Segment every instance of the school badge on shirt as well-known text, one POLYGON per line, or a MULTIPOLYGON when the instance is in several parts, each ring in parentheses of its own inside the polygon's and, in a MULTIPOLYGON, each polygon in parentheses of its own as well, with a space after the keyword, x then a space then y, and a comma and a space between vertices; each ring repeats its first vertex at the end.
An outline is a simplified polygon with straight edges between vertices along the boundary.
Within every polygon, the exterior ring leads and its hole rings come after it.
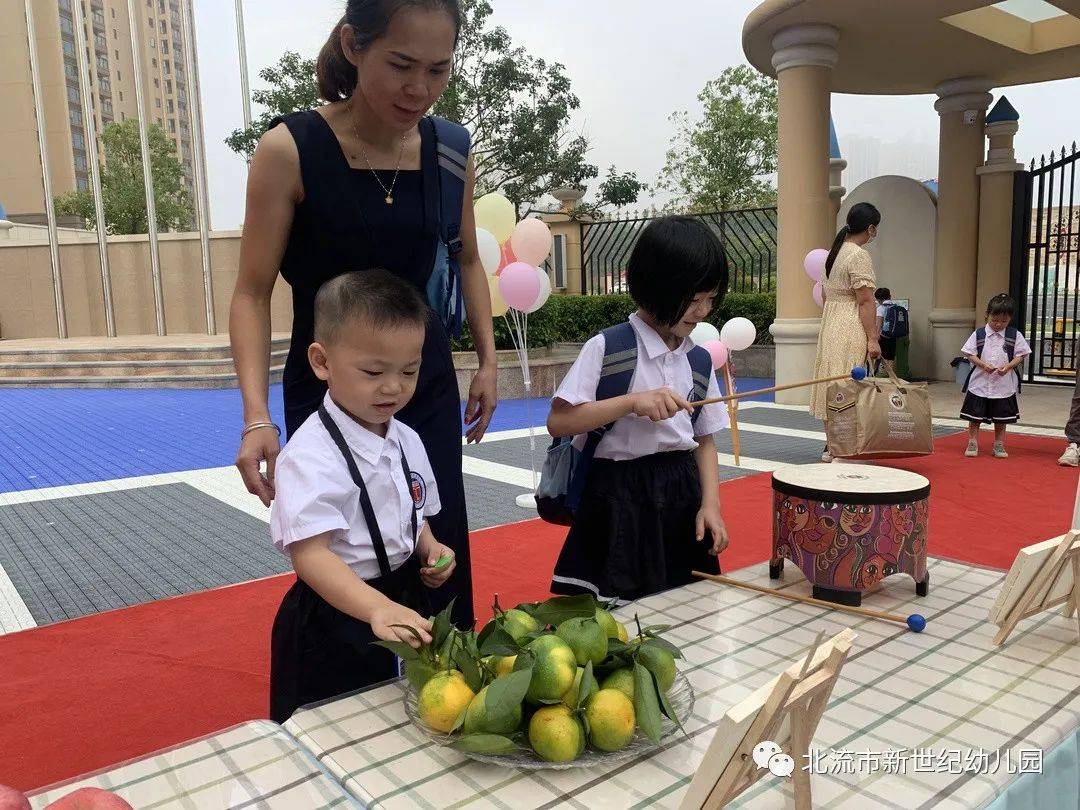
POLYGON ((413 470, 410 474, 410 492, 415 508, 419 510, 423 508, 426 503, 427 489, 425 479, 418 473, 413 470))

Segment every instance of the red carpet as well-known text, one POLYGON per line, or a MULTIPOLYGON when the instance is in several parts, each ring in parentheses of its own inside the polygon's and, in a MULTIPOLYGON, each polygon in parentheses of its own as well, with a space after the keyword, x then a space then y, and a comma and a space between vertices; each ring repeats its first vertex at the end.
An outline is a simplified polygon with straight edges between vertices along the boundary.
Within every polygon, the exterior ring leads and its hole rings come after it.
MULTIPOLYGON (((289 575, 157 602, 0 637, 0 783, 26 790, 108 765, 266 714, 269 629, 280 598, 292 581, 289 575)), ((1078 472, 1054 465, 1061 441, 1016 435, 1009 438, 1010 460, 962 457, 963 436, 938 439, 934 456, 893 463, 927 476, 932 482, 929 554, 1003 568, 1008 567, 1019 547, 1063 533, 1069 525, 1078 472)), ((498 592, 502 606, 546 597, 548 580, 566 530, 534 520, 472 534, 478 617, 488 618, 492 595, 498 592)), ((723 484, 722 503, 732 542, 720 560, 726 572, 764 560, 770 552, 770 476, 761 474, 723 484)))

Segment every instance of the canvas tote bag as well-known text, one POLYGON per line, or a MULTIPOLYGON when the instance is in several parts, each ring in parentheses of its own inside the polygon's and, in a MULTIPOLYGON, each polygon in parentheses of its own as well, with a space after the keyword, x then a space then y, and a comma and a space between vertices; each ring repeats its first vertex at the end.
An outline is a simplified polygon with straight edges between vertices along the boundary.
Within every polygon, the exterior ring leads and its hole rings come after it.
POLYGON ((827 388, 826 431, 828 450, 833 457, 852 459, 882 459, 927 455, 933 452, 933 443, 930 396, 925 383, 913 383, 898 379, 892 369, 886 364, 889 380, 868 377, 860 381, 849 379, 830 383, 827 388))

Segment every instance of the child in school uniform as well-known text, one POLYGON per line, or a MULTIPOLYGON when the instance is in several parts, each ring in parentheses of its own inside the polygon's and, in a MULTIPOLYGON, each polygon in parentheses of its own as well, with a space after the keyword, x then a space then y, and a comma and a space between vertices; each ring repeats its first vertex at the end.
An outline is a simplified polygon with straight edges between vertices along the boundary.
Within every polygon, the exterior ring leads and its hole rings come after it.
MULTIPOLYGON (((890 288, 880 287, 875 290, 874 296, 876 301, 876 322, 879 335, 882 329, 887 308, 892 304, 890 288)), ((890 365, 896 360, 897 338, 881 336, 879 342, 882 354, 882 361, 890 365)))
MULTIPOLYGON (((686 398, 695 387, 690 353, 707 351, 689 341, 690 331, 710 314, 727 289, 728 271, 723 245, 705 223, 693 217, 668 217, 655 220, 644 229, 628 261, 627 278, 629 293, 638 307, 627 323, 610 328, 588 340, 555 393, 547 426, 553 437, 576 436, 575 445, 581 450, 588 432, 609 426, 594 451, 579 504, 553 574, 551 590, 561 594, 590 593, 601 599, 623 602, 693 581, 691 570, 719 573, 717 556, 729 541, 720 508, 718 458, 712 435, 729 424, 724 404, 704 405, 695 418, 686 398), (598 400, 597 389, 603 376, 624 370, 636 354, 627 394, 598 400), (623 341, 632 348, 613 355, 605 349, 607 339, 623 341)), ((698 380, 698 389, 708 397, 720 396, 711 362, 705 356, 707 381, 698 380)))
POLYGON ((414 394, 428 315, 427 305, 413 286, 380 269, 338 275, 320 288, 315 301, 314 341, 307 353, 316 374, 329 388, 319 409, 298 428, 277 459, 270 532, 275 546, 290 556, 298 579, 283 599, 273 626, 271 649, 271 719, 282 723, 300 706, 395 677, 399 671, 394 653, 372 643, 378 639, 420 644, 405 627, 411 627, 427 643, 431 630, 424 587, 439 587, 454 570, 453 552, 434 538, 425 518, 439 513, 439 494, 426 452, 416 432, 393 418, 414 394))
POLYGON ((1003 292, 990 299, 986 312, 986 325, 973 332, 961 350, 973 366, 964 386, 966 396, 959 416, 969 422, 968 441, 964 456, 975 458, 978 454, 978 434, 981 423, 992 424, 996 433, 992 453, 995 458, 1008 458, 1004 443, 1007 424, 1019 420, 1017 396, 1020 384, 1019 366, 1032 351, 1024 336, 1010 323, 1015 309, 1014 299, 1003 292))

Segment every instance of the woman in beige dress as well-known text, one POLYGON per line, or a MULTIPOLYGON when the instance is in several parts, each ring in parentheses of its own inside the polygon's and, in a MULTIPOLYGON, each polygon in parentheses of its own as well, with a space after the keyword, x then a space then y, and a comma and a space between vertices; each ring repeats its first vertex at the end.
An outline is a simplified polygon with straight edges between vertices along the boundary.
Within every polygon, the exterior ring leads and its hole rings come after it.
MULTIPOLYGON (((813 377, 818 378, 842 374, 870 359, 880 358, 879 334, 876 321, 875 278, 870 256, 864 247, 876 236, 881 214, 871 203, 858 203, 849 210, 846 223, 837 234, 826 262, 826 276, 823 282, 824 304, 813 377)), ((814 417, 824 421, 826 416, 826 384, 812 386, 810 410, 814 417)), ((827 446, 821 461, 832 461, 827 446)))

